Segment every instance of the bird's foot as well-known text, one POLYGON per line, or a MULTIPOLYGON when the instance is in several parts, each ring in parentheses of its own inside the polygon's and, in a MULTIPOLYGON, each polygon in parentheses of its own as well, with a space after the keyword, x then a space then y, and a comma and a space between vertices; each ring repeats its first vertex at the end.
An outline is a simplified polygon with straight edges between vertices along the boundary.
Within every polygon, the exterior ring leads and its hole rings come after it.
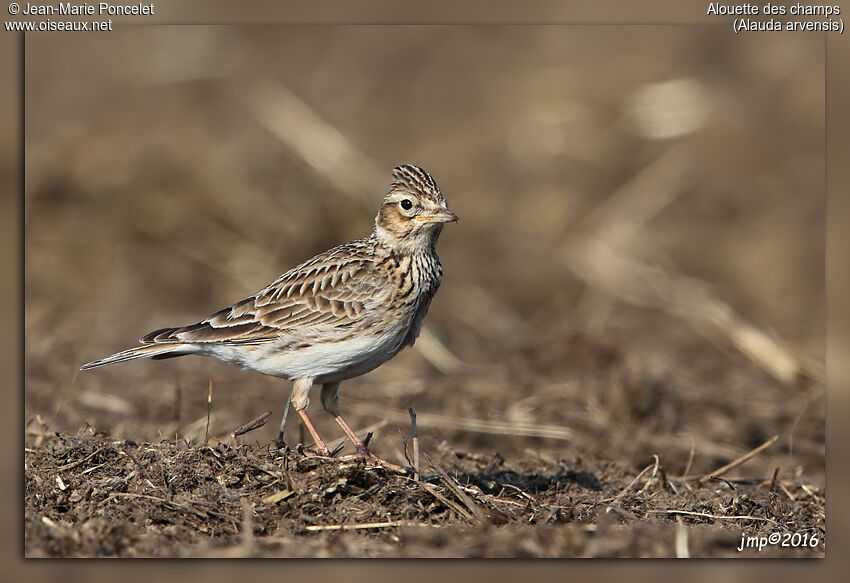
POLYGON ((399 465, 379 457, 372 453, 365 445, 357 446, 356 453, 338 457, 334 457, 338 450, 331 451, 326 448, 323 450, 314 451, 303 446, 299 445, 296 450, 307 457, 318 457, 343 461, 354 460, 364 460, 368 466, 378 466, 386 468, 394 472, 404 475, 411 474, 410 470, 399 465))
POLYGON ((369 451, 365 444, 358 444, 356 447, 356 453, 344 456, 340 459, 362 459, 366 461, 367 465, 380 466, 400 474, 410 474, 409 470, 399 465, 379 457, 369 451))
POLYGON ((296 448, 298 452, 308 457, 319 457, 332 458, 334 452, 331 452, 326 446, 322 447, 317 447, 317 452, 306 448, 303 444, 299 444, 297 448, 296 448))

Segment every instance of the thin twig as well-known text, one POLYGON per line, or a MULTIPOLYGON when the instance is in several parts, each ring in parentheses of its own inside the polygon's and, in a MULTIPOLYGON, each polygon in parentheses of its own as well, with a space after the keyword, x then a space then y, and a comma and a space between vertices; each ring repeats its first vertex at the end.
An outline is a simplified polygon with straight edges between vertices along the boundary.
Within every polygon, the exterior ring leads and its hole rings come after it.
POLYGON ((266 410, 264 413, 239 427, 232 432, 231 435, 234 439, 236 437, 257 429, 265 425, 267 418, 273 414, 270 410, 266 410))
POLYGON ((95 456, 103 450, 103 448, 100 448, 95 451, 84 458, 71 463, 66 464, 62 466, 56 468, 56 471, 63 471, 75 467, 84 463, 89 460, 95 456))
POLYGON ((668 150, 625 184, 573 230, 575 234, 563 246, 562 257, 567 267, 592 287, 631 304, 661 308, 687 322, 698 332, 712 340, 720 337, 787 386, 797 382, 803 374, 818 380, 824 379, 821 370, 811 365, 811 360, 795 354, 737 314, 731 306, 718 297, 711 285, 706 282, 681 273, 672 262, 645 262, 638 259, 637 252, 643 249, 644 255, 653 242, 641 234, 650 220, 686 192, 693 179, 690 175, 693 154, 680 145, 668 150))
MULTIPOLYGON (((177 428, 174 432, 178 435, 182 435, 182 437, 187 443, 200 441, 201 437, 201 430, 207 422, 206 416, 201 417, 190 423, 181 429, 177 428)), ((210 415, 210 425, 213 418, 218 419, 217 415, 210 415)))
POLYGON ((408 408, 412 429, 413 453, 414 458, 413 462, 414 470, 414 481, 419 481, 420 473, 420 449, 418 431, 416 419, 416 414, 413 408, 408 408))
POLYGON ((385 528, 407 526, 434 528, 440 527, 437 525, 433 525, 400 520, 394 521, 367 523, 348 525, 312 525, 304 527, 308 531, 325 531, 354 530, 385 528))
POLYGON ((243 554, 242 556, 247 556, 251 554, 254 544, 253 521, 253 505, 247 498, 243 498, 242 501, 243 518, 242 525, 242 540, 240 544, 243 554))
POLYGON ((696 441, 692 435, 688 434, 691 440, 691 446, 687 463, 684 470, 680 476, 680 479, 684 479, 688 474, 691 468, 695 453, 696 445, 696 441))
POLYGON ((677 523, 675 539, 675 549, 677 558, 690 558, 688 543, 688 531, 686 526, 679 516, 677 516, 677 523))
POLYGON ((791 502, 797 502, 796 498, 787 488, 781 481, 779 484, 780 489, 784 492, 791 502))
MULTIPOLYGON (((284 443, 284 434, 287 421, 291 406, 292 398, 293 397, 295 388, 293 384, 290 388, 283 410, 281 421, 279 429, 278 442, 282 444, 284 443)), ((301 442, 302 444, 304 439, 303 428, 303 423, 300 426, 300 432, 301 442)))
MULTIPOLYGON (((571 429, 562 426, 527 423, 495 422, 480 420, 446 416, 437 414, 419 412, 416 417, 425 426, 446 429, 500 435, 511 435, 529 437, 540 437, 570 441, 574 441, 574 435, 571 429)), ((383 408, 380 413, 388 420, 399 422, 405 422, 409 420, 409 412, 397 409, 383 408)), ((375 410, 373 405, 365 403, 350 402, 347 406, 349 411, 374 415, 375 410)))
POLYGON ((176 503, 160 497, 145 494, 141 494, 122 492, 117 492, 112 494, 102 501, 98 506, 104 506, 109 502, 120 497, 135 498, 140 498, 152 500, 173 508, 197 513, 199 512, 183 504, 176 503))
POLYGON ((613 504, 617 503, 638 481, 645 473, 657 466, 655 464, 651 464, 645 468, 610 502, 613 504))
POLYGON ((774 471, 771 482, 771 485, 769 491, 772 493, 776 492, 778 484, 778 479, 781 468, 780 466, 777 466, 774 471))
POLYGON ((772 519, 761 517, 746 515, 735 515, 731 516, 719 515, 698 512, 679 510, 651 510, 652 513, 665 514, 672 514, 694 516, 705 518, 723 520, 751 520, 768 522, 784 529, 785 527, 772 519))
POLYGON ((442 482, 466 507, 470 512, 474 522, 484 526, 488 522, 486 513, 466 494, 456 481, 447 474, 443 469, 438 466, 426 454, 426 457, 434 470, 439 474, 442 482))
POLYGON ((409 467, 413 467, 413 463, 410 457, 408 449, 408 443, 406 438, 403 432, 399 428, 399 431, 402 441, 403 448, 402 451, 404 457, 407 462, 409 467))
POLYGON ((660 456, 657 454, 653 454, 654 464, 652 473, 649 479, 641 490, 641 492, 647 490, 658 473, 660 465, 660 456))
POLYGON ((209 444, 209 430, 211 413, 212 393, 213 382, 211 376, 209 380, 208 393, 208 408, 206 422, 205 437, 204 444, 207 445, 209 444))
POLYGON ((461 517, 473 522, 475 521, 475 517, 462 506, 453 501, 440 492, 438 488, 434 485, 426 482, 420 482, 425 489, 435 498, 448 508, 453 510, 461 517))
POLYGON ((777 441, 779 436, 775 435, 767 441, 754 449, 729 463, 715 470, 697 478, 697 482, 700 483, 708 479, 716 478, 741 465, 753 457, 757 455, 772 445, 777 441))

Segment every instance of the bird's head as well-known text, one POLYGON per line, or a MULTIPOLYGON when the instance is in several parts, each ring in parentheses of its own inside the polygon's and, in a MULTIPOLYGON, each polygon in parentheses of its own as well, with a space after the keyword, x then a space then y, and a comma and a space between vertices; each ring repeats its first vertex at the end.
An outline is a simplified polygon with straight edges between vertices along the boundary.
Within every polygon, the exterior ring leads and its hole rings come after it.
POLYGON ((424 170, 414 165, 406 164, 393 169, 393 180, 390 190, 383 201, 375 221, 375 234, 382 243, 399 252, 408 253, 433 249, 444 223, 458 220, 457 215, 447 209, 446 201, 432 177, 424 170))

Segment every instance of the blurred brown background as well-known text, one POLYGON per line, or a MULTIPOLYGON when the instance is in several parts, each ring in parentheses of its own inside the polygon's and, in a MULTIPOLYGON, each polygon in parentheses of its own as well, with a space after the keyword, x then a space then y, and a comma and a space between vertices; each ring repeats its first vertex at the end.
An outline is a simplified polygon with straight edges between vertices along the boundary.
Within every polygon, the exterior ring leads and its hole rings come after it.
MULTIPOLYGON (((213 378, 213 431, 221 437, 268 408, 276 421, 246 437, 261 442, 273 439, 287 384, 202 358, 134 362, 78 374, 79 365, 131 346, 140 335, 158 327, 191 323, 261 288, 283 271, 331 245, 367 234, 394 164, 414 162, 431 171, 461 222, 446 228, 438 246, 446 277, 427 319, 427 338, 380 369, 343 385, 342 402, 357 426, 375 428, 375 450, 393 456, 409 405, 419 412, 424 451, 441 446, 519 456, 529 448, 561 458, 599 457, 643 467, 656 452, 675 470, 707 471, 779 433, 781 441, 744 473, 765 475, 778 465, 823 486, 824 400, 821 381, 824 350, 824 44, 818 36, 774 34, 731 37, 725 26, 270 26, 128 28, 100 36, 40 34, 26 46, 26 412, 29 427, 74 432, 84 423, 125 439, 202 438, 209 378, 213 378)), ((319 414, 320 430, 335 431, 319 414)), ((299 439, 294 422, 286 437, 299 439)))

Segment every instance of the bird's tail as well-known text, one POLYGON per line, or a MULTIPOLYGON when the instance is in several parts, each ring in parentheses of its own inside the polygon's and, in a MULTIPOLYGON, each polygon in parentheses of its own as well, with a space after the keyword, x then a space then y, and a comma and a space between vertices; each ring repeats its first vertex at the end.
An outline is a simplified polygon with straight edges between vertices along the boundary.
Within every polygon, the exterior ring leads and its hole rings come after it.
POLYGON ((132 348, 92 362, 82 365, 80 370, 86 370, 110 364, 143 358, 163 359, 185 355, 192 353, 185 344, 174 343, 172 344, 153 344, 132 348))

